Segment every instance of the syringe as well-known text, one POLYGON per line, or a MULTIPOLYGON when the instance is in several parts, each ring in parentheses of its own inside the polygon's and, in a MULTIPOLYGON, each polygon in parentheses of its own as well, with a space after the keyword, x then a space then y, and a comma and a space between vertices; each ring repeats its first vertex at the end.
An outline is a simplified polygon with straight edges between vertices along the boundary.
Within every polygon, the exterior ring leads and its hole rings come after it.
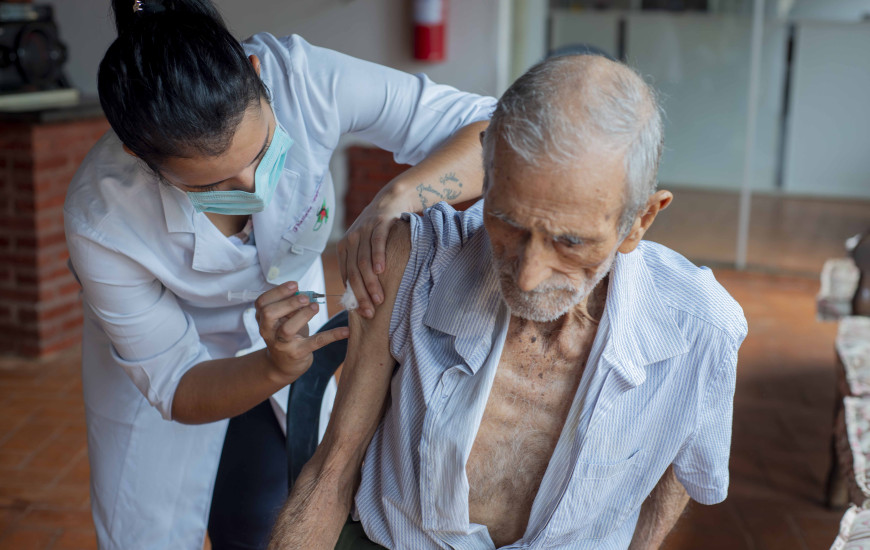
MULTIPOLYGON (((227 296, 228 301, 254 301, 261 294, 266 291, 250 290, 243 290, 239 291, 228 291, 227 296)), ((327 296, 341 297, 341 295, 330 295, 318 293, 314 291, 297 291, 293 296, 301 294, 307 296, 312 303, 324 304, 327 296)))

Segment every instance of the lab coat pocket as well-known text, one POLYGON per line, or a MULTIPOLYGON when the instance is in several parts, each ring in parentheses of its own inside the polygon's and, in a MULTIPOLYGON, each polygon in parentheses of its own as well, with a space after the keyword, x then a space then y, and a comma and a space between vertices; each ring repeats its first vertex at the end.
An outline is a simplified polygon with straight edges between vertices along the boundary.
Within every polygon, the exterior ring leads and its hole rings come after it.
POLYGON ((300 192, 297 196, 305 207, 295 221, 282 235, 278 248, 278 252, 267 274, 267 280, 274 285, 289 281, 300 281, 320 256, 327 245, 333 224, 334 190, 330 180, 319 185, 309 193, 300 192))
POLYGON ((548 545, 558 546, 572 541, 604 539, 624 523, 627 517, 636 507, 640 499, 637 495, 638 479, 646 466, 647 459, 645 450, 638 450, 626 459, 614 461, 590 462, 582 462, 578 463, 566 492, 557 508, 551 525, 568 526, 552 533, 548 539, 548 545))

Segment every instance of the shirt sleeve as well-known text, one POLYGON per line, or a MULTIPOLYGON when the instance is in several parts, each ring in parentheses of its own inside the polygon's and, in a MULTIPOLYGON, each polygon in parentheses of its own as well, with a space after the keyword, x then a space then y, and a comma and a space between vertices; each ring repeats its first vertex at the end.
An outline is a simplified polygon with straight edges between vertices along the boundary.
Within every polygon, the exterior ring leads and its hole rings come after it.
POLYGON ((679 452, 674 462, 674 470, 678 479, 686 489, 692 499, 703 504, 716 504, 726 499, 729 482, 729 463, 733 413, 733 401, 736 381, 737 345, 733 343, 708 384, 703 399, 699 405, 699 420, 697 429, 688 442, 679 452))
MULTIPOLYGON (((326 49, 310 45, 299 36, 293 35, 281 40, 287 49, 293 49, 292 70, 300 73, 307 97, 297 99, 308 104, 312 116, 335 117, 340 134, 350 133, 392 152, 397 163, 416 164, 432 152, 457 130, 470 123, 489 119, 496 103, 495 98, 461 92, 450 86, 435 84, 424 74, 413 75, 326 49)), ((334 124, 326 123, 322 126, 329 129, 334 124)), ((318 124, 309 124, 316 131, 318 124)))
POLYGON ((404 352, 412 336, 413 327, 422 323, 422 319, 429 307, 429 297, 432 289, 460 250, 463 243, 482 226, 482 201, 479 201, 465 212, 455 210, 448 204, 441 202, 424 211, 423 215, 405 213, 402 218, 410 222, 411 252, 397 294, 390 325, 390 350, 395 359, 401 364, 404 352))
POLYGON ((93 312, 100 326, 112 343, 112 355, 152 406, 158 409, 165 419, 170 420, 174 393, 181 378, 190 367, 211 358, 201 341, 192 318, 181 309, 173 293, 169 291, 146 269, 126 256, 102 244, 106 241, 95 235, 87 235, 76 229, 74 222, 67 218, 67 240, 72 266, 83 290, 85 305, 93 312))

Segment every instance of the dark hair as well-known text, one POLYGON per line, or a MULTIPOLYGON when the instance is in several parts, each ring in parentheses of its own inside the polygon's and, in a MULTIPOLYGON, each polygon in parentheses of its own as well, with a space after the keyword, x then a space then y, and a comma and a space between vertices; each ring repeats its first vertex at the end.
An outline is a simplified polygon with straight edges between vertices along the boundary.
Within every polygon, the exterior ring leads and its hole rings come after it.
POLYGON ((246 109, 259 107, 260 98, 268 98, 268 92, 247 57, 240 43, 230 34, 216 9, 209 0, 145 0, 135 4, 140 10, 134 11, 134 0, 112 0, 118 36, 108 49, 99 67, 98 86, 101 105, 113 129, 123 143, 154 170, 166 158, 198 155, 215 156, 226 151, 246 109))

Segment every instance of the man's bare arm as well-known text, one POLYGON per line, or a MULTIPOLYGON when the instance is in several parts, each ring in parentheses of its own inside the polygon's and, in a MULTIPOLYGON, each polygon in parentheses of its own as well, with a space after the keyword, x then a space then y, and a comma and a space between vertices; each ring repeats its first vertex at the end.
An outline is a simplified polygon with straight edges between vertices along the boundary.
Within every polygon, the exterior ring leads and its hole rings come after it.
POLYGON ((389 351, 389 326, 396 295, 410 254, 410 230, 408 222, 397 222, 392 228, 388 237, 386 270, 379 276, 385 292, 384 302, 377 308, 373 319, 365 319, 354 311, 349 314, 350 335, 348 349, 331 418, 323 439, 309 462, 304 466, 276 523, 269 546, 269 550, 303 549, 308 550, 333 549, 348 516, 359 480, 360 467, 369 443, 382 416, 395 363, 389 351))
POLYGON ((654 550, 659 548, 678 520, 689 501, 689 497, 685 489, 677 479, 673 471, 673 466, 670 466, 660 480, 642 506, 635 531, 628 550, 654 550))

